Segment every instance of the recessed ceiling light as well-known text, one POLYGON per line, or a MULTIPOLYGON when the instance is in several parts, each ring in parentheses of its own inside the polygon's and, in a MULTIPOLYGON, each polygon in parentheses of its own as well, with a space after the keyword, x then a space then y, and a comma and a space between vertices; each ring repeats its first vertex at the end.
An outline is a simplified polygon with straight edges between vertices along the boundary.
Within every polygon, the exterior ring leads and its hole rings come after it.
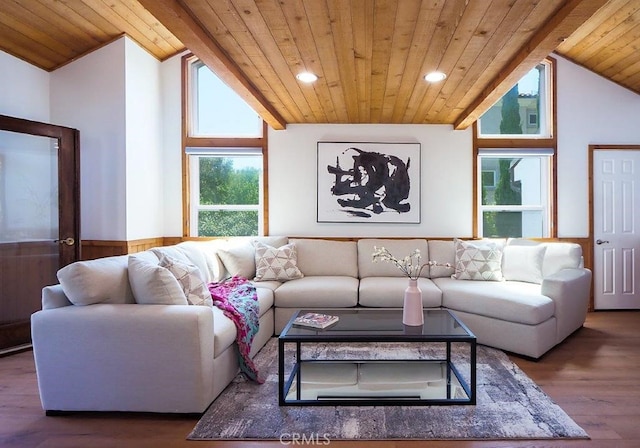
POLYGON ((427 74, 424 77, 425 80, 432 83, 439 82, 445 79, 446 78, 446 74, 442 72, 435 71, 427 74))
POLYGON ((302 72, 298 74, 297 73, 296 78, 300 81, 306 83, 310 83, 315 82, 318 78, 318 76, 310 72, 302 72))

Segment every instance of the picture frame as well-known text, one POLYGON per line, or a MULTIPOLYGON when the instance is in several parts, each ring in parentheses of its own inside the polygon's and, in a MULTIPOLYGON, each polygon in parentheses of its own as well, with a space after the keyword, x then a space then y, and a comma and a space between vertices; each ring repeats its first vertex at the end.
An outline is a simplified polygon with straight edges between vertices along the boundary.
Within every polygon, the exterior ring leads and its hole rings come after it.
POLYGON ((386 223, 419 224, 421 220, 421 180, 420 176, 421 158, 421 143, 355 142, 317 142, 317 223, 386 223))

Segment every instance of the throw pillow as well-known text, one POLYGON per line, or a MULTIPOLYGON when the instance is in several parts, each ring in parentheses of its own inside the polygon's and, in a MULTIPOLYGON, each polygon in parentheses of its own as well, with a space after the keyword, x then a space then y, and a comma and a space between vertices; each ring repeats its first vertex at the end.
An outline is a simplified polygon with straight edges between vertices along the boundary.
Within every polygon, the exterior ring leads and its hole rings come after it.
POLYGON ((504 248, 503 255, 503 265, 502 269, 505 280, 519 281, 540 284, 543 277, 542 271, 543 261, 547 247, 543 245, 528 246, 522 245, 508 245, 504 248))
POLYGON ((159 266, 166 268, 176 279, 182 288, 187 300, 190 305, 196 305, 213 306, 213 302, 212 297, 205 283, 200 276, 199 269, 194 265, 176 259, 165 254, 160 260, 159 266))
POLYGON ((128 265, 129 280, 135 299, 138 304, 188 305, 185 294, 177 280, 169 270, 151 261, 135 255, 129 256, 128 265))
POLYGON ((451 277, 456 279, 467 280, 502 281, 503 277, 501 269, 502 251, 502 245, 497 243, 484 241, 472 242, 454 239, 455 253, 455 272, 451 277))
POLYGON ((56 274, 65 294, 74 305, 89 305, 99 303, 135 303, 127 275, 127 269, 128 261, 127 256, 114 256, 99 259, 75 262, 60 269, 56 274))
POLYGON ((258 242, 254 242, 255 249, 256 281, 265 281, 269 280, 286 281, 304 277, 297 265, 297 256, 295 244, 291 243, 277 248, 258 242))
POLYGON ((249 243, 217 250, 217 254, 224 266, 227 272, 231 276, 238 276, 249 279, 254 277, 256 272, 255 259, 255 248, 249 243))

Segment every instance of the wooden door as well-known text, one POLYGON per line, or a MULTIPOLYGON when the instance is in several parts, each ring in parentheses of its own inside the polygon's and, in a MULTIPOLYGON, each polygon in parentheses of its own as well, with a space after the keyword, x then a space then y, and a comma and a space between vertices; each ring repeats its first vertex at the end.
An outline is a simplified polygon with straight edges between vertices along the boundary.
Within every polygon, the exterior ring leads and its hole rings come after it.
POLYGON ((640 147, 630 146, 623 149, 612 147, 595 147, 592 153, 593 184, 593 230, 592 234, 594 247, 594 309, 640 309, 640 264, 639 260, 640 252, 640 186, 640 147))
POLYGON ((79 134, 77 130, 0 115, 0 352, 11 351, 30 344, 30 315, 41 308, 41 291, 44 286, 57 283, 56 273, 59 268, 80 258, 79 197, 79 134))

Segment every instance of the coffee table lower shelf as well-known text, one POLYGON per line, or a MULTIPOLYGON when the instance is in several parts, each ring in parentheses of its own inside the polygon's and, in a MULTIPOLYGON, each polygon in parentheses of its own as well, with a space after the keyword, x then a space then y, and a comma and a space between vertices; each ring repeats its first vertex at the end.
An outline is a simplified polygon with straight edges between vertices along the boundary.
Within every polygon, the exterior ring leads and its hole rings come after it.
POLYGON ((280 396, 280 405, 374 405, 452 405, 475 404, 475 390, 471 389, 454 364, 445 360, 303 360, 294 364, 291 372, 282 386, 283 390, 280 396))

